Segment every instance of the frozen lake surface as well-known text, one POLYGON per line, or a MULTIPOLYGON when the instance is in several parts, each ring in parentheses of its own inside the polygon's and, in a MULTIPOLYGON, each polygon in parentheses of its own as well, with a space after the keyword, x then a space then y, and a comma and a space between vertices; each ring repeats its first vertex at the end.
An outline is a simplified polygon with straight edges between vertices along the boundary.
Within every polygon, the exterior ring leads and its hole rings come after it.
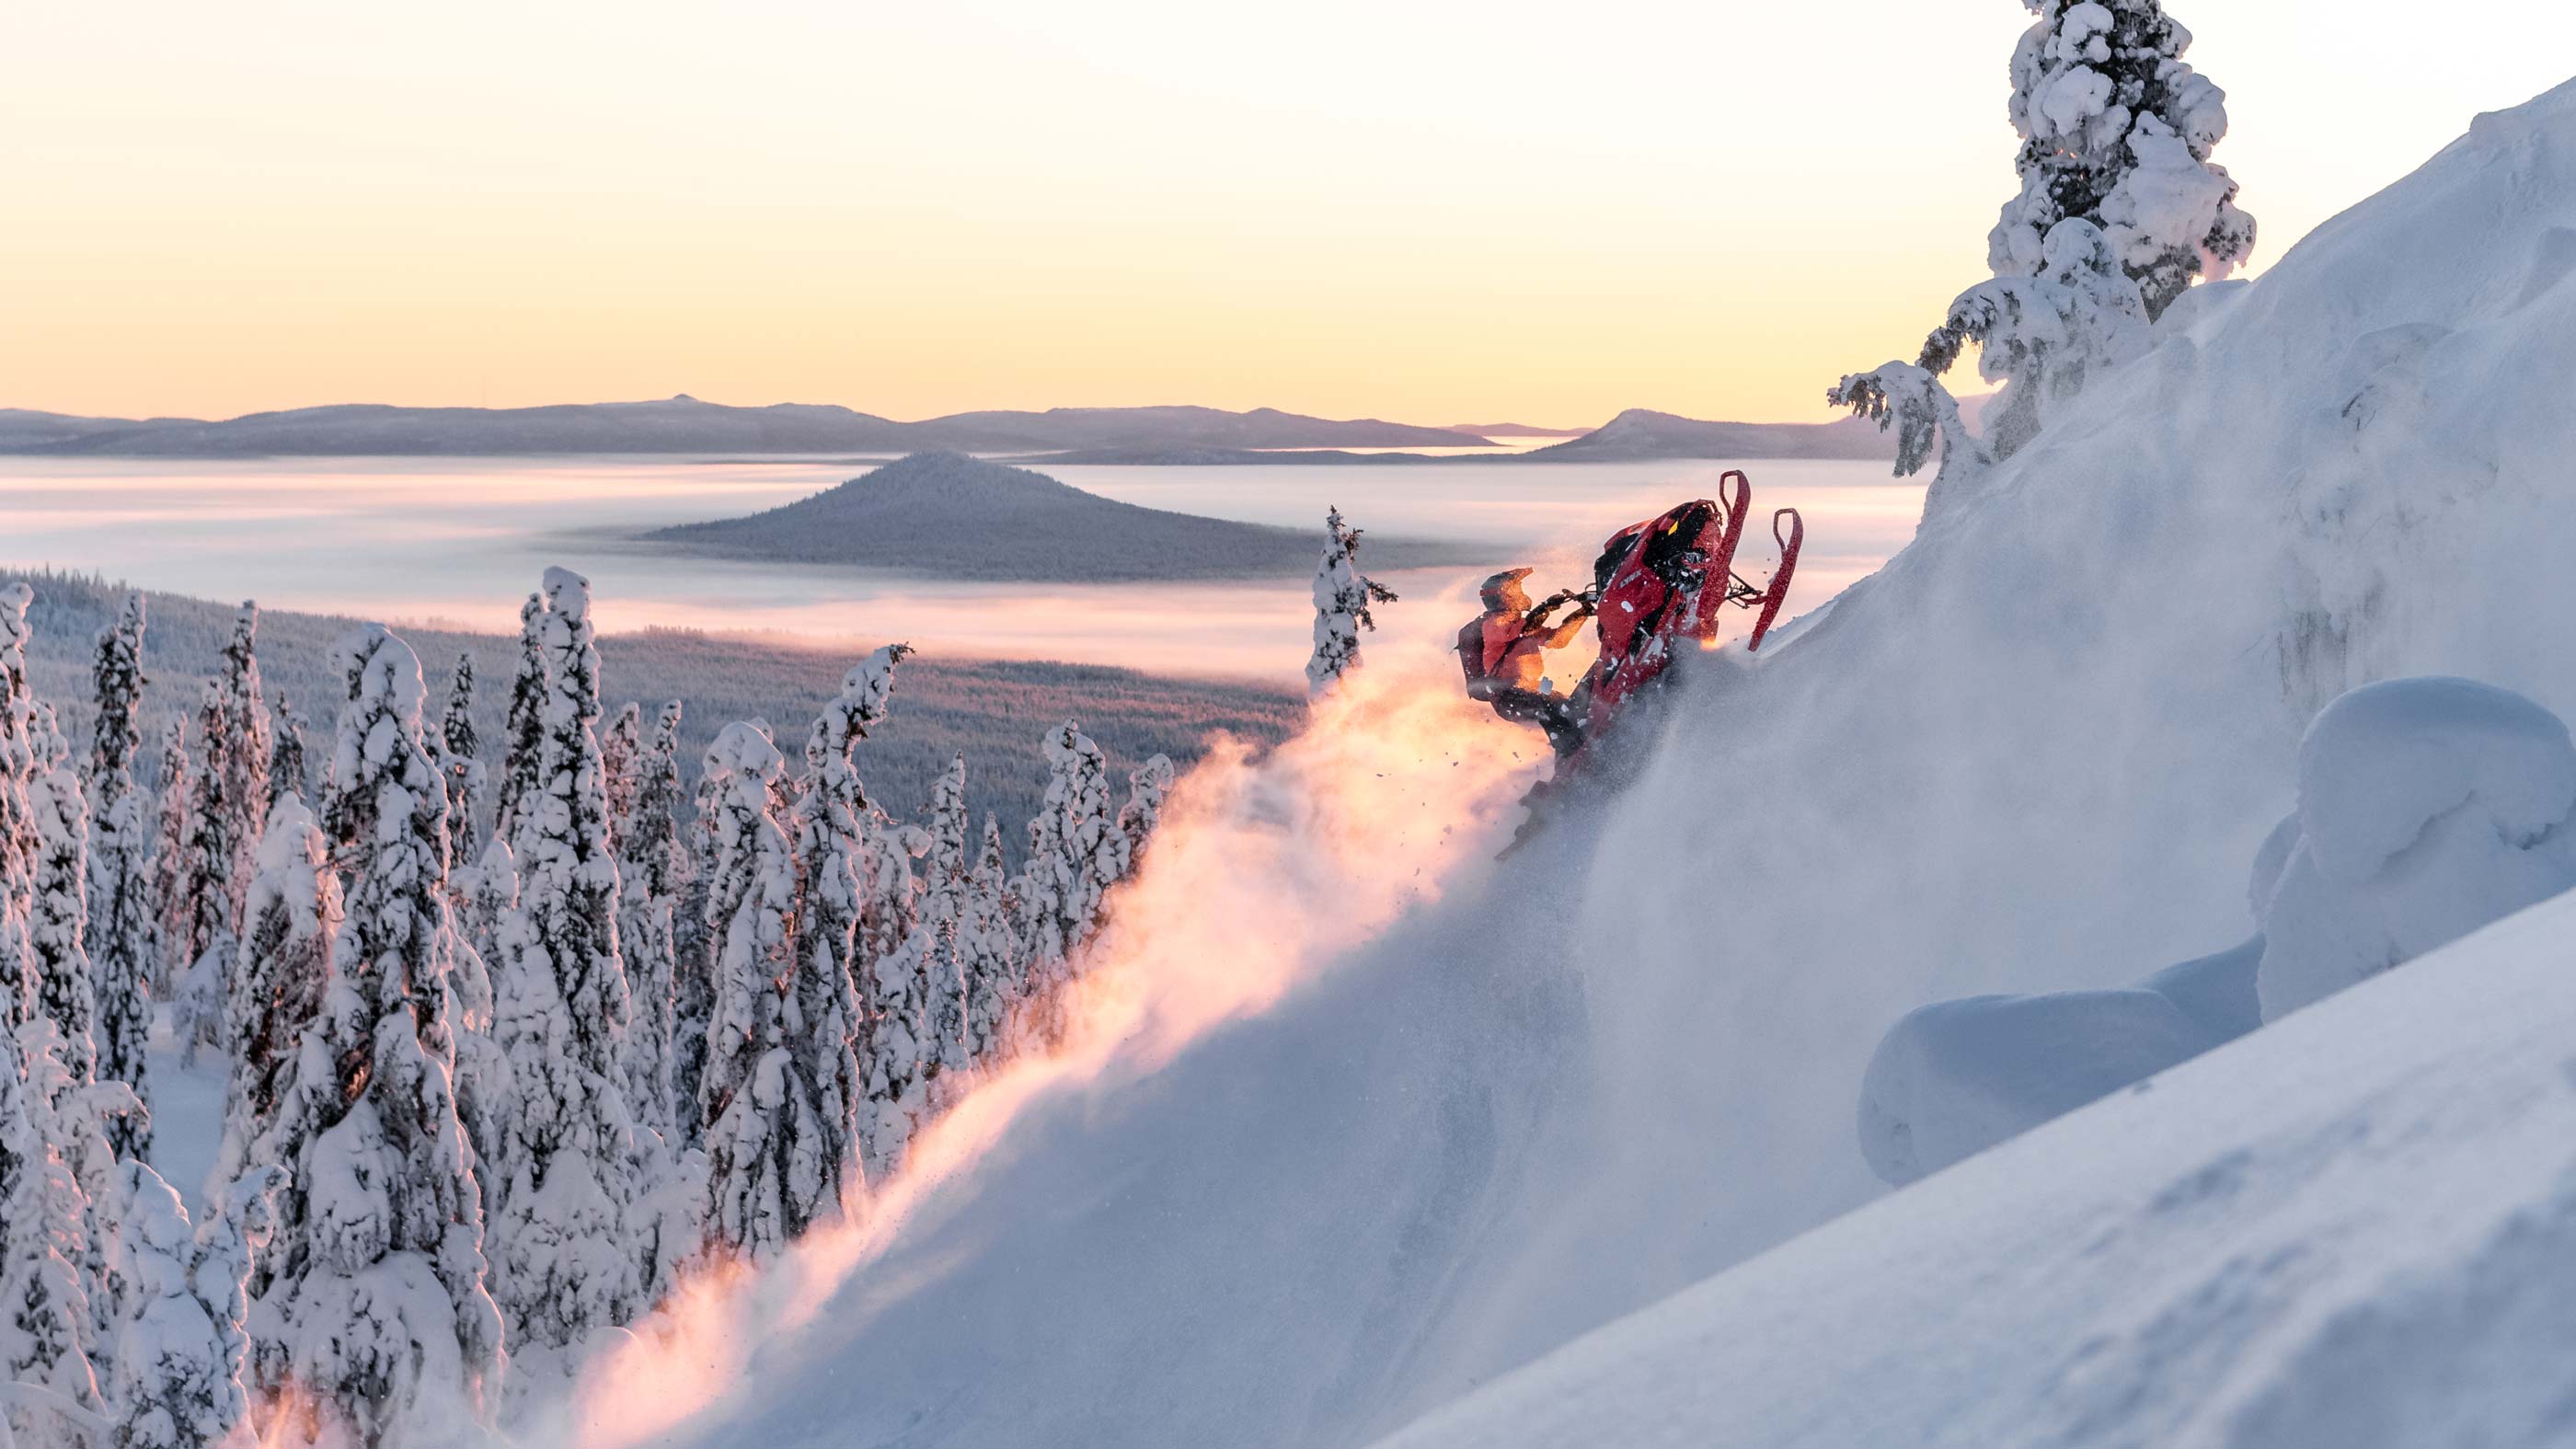
MULTIPOLYGON (((1312 613, 1305 579, 1268 579, 1237 584, 963 585, 852 569, 671 557, 617 541, 620 533, 765 509, 818 491, 873 466, 842 461, 706 461, 662 458, 133 460, 0 459, 0 501, 11 526, 0 564, 93 570, 142 586, 219 599, 256 597, 266 606, 507 632, 545 564, 568 564, 593 578, 602 628, 621 633, 656 626, 783 634, 840 645, 900 638, 950 655, 1054 659, 1287 681, 1303 668, 1312 613)), ((1603 537, 1682 498, 1711 495, 1724 463, 1662 462, 1539 465, 1475 461, 1428 465, 1039 468, 1078 488, 1144 506, 1315 530, 1331 504, 1375 534, 1475 540, 1493 567, 1536 563, 1545 588, 1579 582, 1603 537)), ((1756 522, 1738 570, 1758 580, 1774 558, 1763 521, 1777 505, 1801 508, 1809 528, 1791 613, 1814 607, 1907 542, 1919 517, 1922 488, 1889 479, 1884 463, 1776 460, 1745 465, 1756 483, 1756 522)), ((1385 573, 1405 601, 1377 610, 1382 634, 1403 640, 1444 640, 1471 612, 1479 568, 1385 573)))

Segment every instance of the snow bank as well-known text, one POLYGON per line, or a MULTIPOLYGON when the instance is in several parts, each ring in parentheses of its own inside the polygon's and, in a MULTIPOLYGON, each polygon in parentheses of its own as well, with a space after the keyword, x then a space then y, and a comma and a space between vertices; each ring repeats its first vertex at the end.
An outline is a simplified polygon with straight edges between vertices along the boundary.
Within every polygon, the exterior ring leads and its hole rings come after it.
POLYGON ((2233 1449, 2418 1449, 2430 1445, 2565 1445, 2576 1394, 2576 1172, 2576 1105, 2566 1044, 2576 1037, 2576 896, 2562 897, 2056 1122, 1578 1341, 1387 1440, 1385 1449, 1509 1449, 1576 1444, 1802 1447, 2180 1445, 2233 1449))
POLYGON ((1903 1018, 1873 1057, 1863 1080, 1860 1126, 1861 1149, 1873 1172, 1890 1184, 1903 1185, 2209 1049, 2219 1043, 2161 994, 2146 989, 1972 997, 1923 1007, 1903 1018))
MULTIPOLYGON (((1553 833, 1362 946, 1300 961, 1258 1018, 1201 1024, 1156 1075, 1066 1078, 1030 1093, 842 1279, 804 1333, 720 1339, 736 1392, 672 1443, 1364 1443, 1547 1351, 1882 1195, 1851 1141, 1853 1087, 1887 1029, 1917 1005, 1965 995, 2103 990, 2242 939, 2241 870, 2293 802, 2299 741, 2319 706, 2357 684, 2418 673, 2485 679, 2563 715, 2576 708, 2576 650, 2538 621, 2576 617, 2575 415, 2561 395, 2576 366, 2576 87, 2486 123, 2395 187, 2329 223, 2259 279, 2175 308, 2151 353, 2098 380, 1894 561, 1749 661, 1736 650, 1684 661, 1677 700, 1636 783, 1597 820, 1553 833)), ((2288 1231, 2236 1258, 2216 1239, 2172 1250, 2206 1271, 2150 1296, 2079 1256, 2104 1221, 2074 1188, 2130 1159, 2214 1176, 2144 1222, 2170 1248, 2239 1180, 2286 1193, 2321 1151, 2278 1115, 2282 1164, 2234 1169, 2196 1148, 2212 1121, 2239 1134, 2310 1075, 2378 1077, 2373 1033, 2326 1054, 2248 1054, 2275 1033, 2294 1044, 2388 985, 2452 1012, 2431 973, 2401 972, 2202 1058, 2176 1079, 2239 1060, 2289 1065, 2241 1072, 2162 1148, 2121 1138, 2140 1099, 2122 1093, 1869 1210, 1906 1251, 1844 1241, 1839 1321, 1764 1286, 1682 1373, 1745 1398, 1733 1443, 1791 1442, 1794 1415, 1833 1418, 1846 1391, 1892 1404, 1847 1357, 1828 1378, 1796 1369, 1893 1284, 1913 1326, 1893 1383, 1922 1390, 1901 1418, 1806 1442, 1900 1443, 1986 1392, 1973 1364, 1932 1348, 2021 1307, 1940 1256, 1969 1225, 2039 1247, 2037 1257, 1979 1257, 2000 1291, 2056 1268, 2113 1335, 2096 1355, 2058 1336, 2060 1426, 2117 1414, 2123 1379, 2160 1372, 2204 1386, 2234 1372, 2227 1305, 2306 1271, 2288 1231), (1992 1185, 2079 1123, 2095 1129, 2033 1184, 1992 1185), (1800 1313, 1808 1338, 1777 1334, 1758 1308, 1800 1313)), ((1272 861, 1277 880, 1211 881, 1224 928, 1190 936, 1210 981, 1280 928, 1275 901, 1313 902, 1311 871, 1272 861)), ((2554 1105, 2518 1160, 2413 1143, 2420 1183, 2477 1182, 2485 1204, 2566 1161, 2554 1105)), ((2417 1190, 2374 1204, 2430 1252, 2449 1196, 2417 1190)), ((2400 1114, 2496 1107, 2408 1090, 2400 1114)), ((2104 1253, 2142 1273, 2156 1243, 2111 1238, 2104 1253)), ((1562 1443, 1614 1438, 1528 1409, 1562 1443)), ((1625 1378, 1641 1416, 1664 1385, 1625 1378)), ((2391 1061, 2423 1046, 2387 1025, 2391 1061)))
POLYGON ((2320 713, 2302 745, 2299 769, 2298 839, 2267 913, 2268 936, 2258 978, 2264 1017, 2276 1018, 2457 938, 2480 925, 2576 886, 2576 747, 2561 719, 2521 695, 2462 679, 2418 677, 2355 689, 2320 713))
POLYGON ((2266 933, 2232 950, 2166 968, 2136 990, 1977 997, 1909 1012, 1879 1047, 1863 1080, 1860 1132, 1862 1153, 1881 1180, 1900 1186, 2452 940, 2501 917, 2576 886, 2576 747, 2560 719, 2521 695, 2466 680, 2435 677, 2389 681, 2352 690, 2319 713, 2300 749, 2298 810, 2268 837, 2252 868, 2249 893, 2266 933))

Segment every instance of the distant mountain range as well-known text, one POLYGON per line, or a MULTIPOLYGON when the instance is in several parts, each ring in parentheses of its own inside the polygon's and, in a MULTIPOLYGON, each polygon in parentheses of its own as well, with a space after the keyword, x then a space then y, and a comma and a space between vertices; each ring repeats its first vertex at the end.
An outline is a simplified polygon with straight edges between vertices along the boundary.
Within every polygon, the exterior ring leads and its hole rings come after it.
MULTIPOLYGON (((951 452, 916 454, 788 505, 745 517, 665 528, 640 536, 647 545, 722 557, 880 568, 957 579, 1027 581, 1180 580, 1300 575, 1314 570, 1323 550, 1323 529, 1309 531, 1256 525, 1141 507, 1093 495, 1037 473, 951 452)), ((1367 562, 1378 568, 1473 562, 1476 556, 1456 545, 1372 537, 1367 562)))
POLYGON ((1824 424, 1749 423, 1695 420, 1644 409, 1628 409, 1598 429, 1570 441, 1536 449, 1514 456, 1528 462, 1581 462, 1656 459, 1764 459, 1768 458, 1879 459, 1894 457, 1894 437, 1865 419, 1847 418, 1824 424))
POLYGON ((1511 437, 1552 437, 1569 438, 1581 435, 1590 430, 1580 428, 1562 429, 1514 423, 1501 423, 1486 425, 1450 425, 1450 431, 1484 439, 1511 437))
POLYGON ((657 402, 574 404, 509 409, 423 408, 352 404, 250 414, 225 421, 100 419, 0 409, 0 454, 197 457, 417 455, 906 453, 929 450, 989 453, 1028 453, 1090 448, 1200 446, 1248 449, 1458 447, 1490 444, 1451 430, 1366 419, 1333 421, 1263 408, 1239 413, 1199 407, 1062 408, 1039 412, 984 411, 905 423, 832 405, 782 404, 753 408, 706 403, 684 395, 657 402))
POLYGON ((732 456, 946 452, 1005 455, 1066 465, 1207 466, 1443 461, 1416 454, 1349 450, 1490 448, 1492 437, 1568 437, 1567 441, 1518 453, 1466 454, 1461 461, 1579 462, 1653 459, 1892 458, 1894 438, 1857 418, 1821 424, 1713 422, 1633 408, 1581 435, 1507 422, 1472 431, 1365 419, 1332 420, 1262 408, 1243 413, 1188 406, 968 412, 911 423, 828 405, 782 404, 753 408, 704 403, 685 395, 657 402, 574 404, 513 409, 417 408, 354 404, 252 414, 224 421, 89 418, 0 408, 0 455, 219 458, 274 456, 654 454, 732 456))

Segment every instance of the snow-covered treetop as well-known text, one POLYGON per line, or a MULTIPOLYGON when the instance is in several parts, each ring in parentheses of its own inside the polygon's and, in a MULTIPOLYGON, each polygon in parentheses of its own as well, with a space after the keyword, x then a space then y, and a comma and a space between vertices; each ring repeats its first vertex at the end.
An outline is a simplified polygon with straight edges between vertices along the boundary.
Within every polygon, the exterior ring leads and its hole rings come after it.
POLYGON ((541 590, 548 610, 575 624, 586 622, 591 600, 589 580, 584 576, 560 566, 549 566, 542 575, 541 590))
POLYGON ((704 766, 710 776, 721 778, 730 784, 744 779, 765 781, 782 769, 784 761, 767 732, 755 722, 737 721, 727 725, 710 744, 704 756, 704 766))
POLYGON ((2140 284, 2150 316, 2158 315, 2200 275, 2223 277, 2252 251, 2255 221, 2235 206, 2236 183, 2208 158, 2228 128, 2223 92, 2181 60, 2193 37, 2154 0, 2024 0, 2038 19, 2022 38, 2013 57, 2009 116, 2023 143, 2017 162, 2024 185, 2005 206, 1989 240, 1989 264, 1997 276, 2034 275, 2046 267, 2045 240, 2059 221, 2080 217, 2101 227, 2128 274, 2140 284))

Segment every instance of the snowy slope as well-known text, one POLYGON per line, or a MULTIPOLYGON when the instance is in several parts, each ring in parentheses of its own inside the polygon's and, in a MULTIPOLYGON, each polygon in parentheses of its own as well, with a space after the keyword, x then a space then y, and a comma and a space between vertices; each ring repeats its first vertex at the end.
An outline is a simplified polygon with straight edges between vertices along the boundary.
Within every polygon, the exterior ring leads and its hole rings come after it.
POLYGON ((2341 1449, 2565 1445, 2576 1435, 2576 1054, 2576 896, 2563 896, 1925 1181, 1569 1346, 1389 1439, 1384 1449, 1477 1449, 1605 1443, 1633 1446, 2128 1445, 2341 1449))
MULTIPOLYGON (((1639 778, 1608 810, 1494 866, 1452 874, 1443 898, 1362 947, 1289 953, 1302 982, 1262 1015, 1209 1028, 1159 1071, 1117 1061, 1028 1091, 990 1145, 938 1185, 894 1185, 903 1210, 768 1298, 827 1295, 818 1313, 724 1310, 725 1362, 663 1398, 706 1412, 658 1439, 592 1399, 592 1444, 1365 1443, 1566 1342, 1881 1196, 1854 1143, 1855 1102, 1870 1049, 1905 1010, 1967 993, 2113 986, 2244 939, 2246 865, 2293 797, 2296 741, 2315 708, 2355 682, 2417 672, 2480 678, 2576 715, 2576 655, 2553 622, 2576 614, 2575 416, 2559 397, 2576 360, 2576 96, 2573 87, 2479 124, 2417 174, 2323 228, 2262 278, 2178 305, 2153 353, 2101 382, 1975 497, 1928 521, 1913 547, 1751 662, 1734 650, 1694 661, 1639 778)), ((2156 1355, 2225 1354, 2183 1317, 2091 1367, 2112 1386, 2156 1355)), ((1368 873, 1366 858, 1256 883, 1311 916, 1368 873)), ((1208 940, 1193 969, 1222 983, 1264 934, 1302 929, 1267 916, 1208 940)), ((1229 904, 1243 882, 1214 874, 1198 884, 1229 904)), ((2033 1200, 2039 1224, 2088 1221, 2033 1200)), ((2261 1061, 2259 1032, 2226 1060, 2261 1061)), ((1431 665, 1408 687, 1447 688, 1431 665)))

